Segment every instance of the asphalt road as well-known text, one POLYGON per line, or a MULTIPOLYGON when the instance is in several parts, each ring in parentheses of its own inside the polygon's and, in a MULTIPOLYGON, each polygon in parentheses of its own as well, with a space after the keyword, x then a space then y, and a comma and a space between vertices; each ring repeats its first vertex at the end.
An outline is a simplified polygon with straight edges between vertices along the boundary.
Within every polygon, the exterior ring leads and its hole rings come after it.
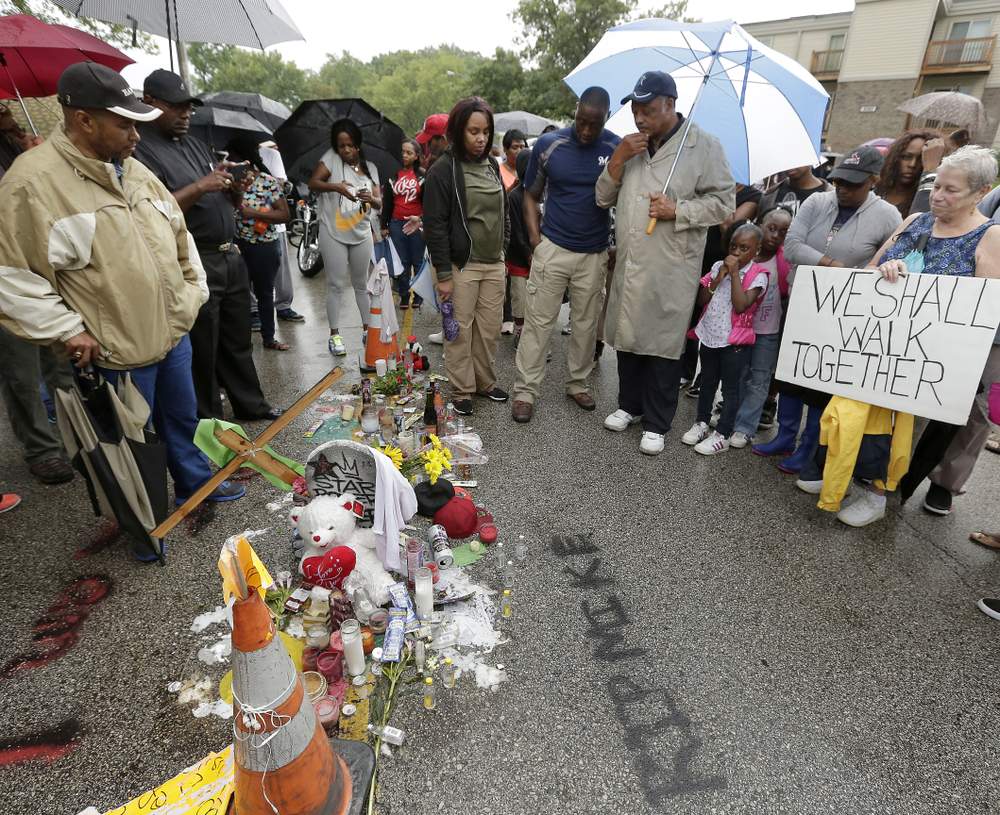
MULTIPOLYGON (((556 334, 544 397, 530 426, 513 426, 506 407, 480 403, 472 423, 485 439, 492 461, 478 472, 477 498, 495 514, 503 540, 526 536, 530 558, 517 572, 511 641, 492 657, 506 666, 511 680, 492 694, 466 679, 428 715, 409 692, 400 699, 394 723, 408 732, 407 745, 384 764, 378 802, 386 815, 577 813, 809 813, 890 814, 1000 812, 1000 761, 992 744, 1000 726, 1000 696, 996 693, 998 626, 974 607, 978 595, 1000 590, 998 556, 967 541, 970 530, 995 527, 1000 459, 986 453, 955 513, 942 519, 893 503, 887 520, 863 530, 850 530, 819 510, 769 463, 737 450, 711 460, 696 456, 678 440, 693 418, 694 400, 684 399, 664 454, 652 460, 637 453, 639 431, 613 436, 600 427, 603 416, 615 407, 616 370, 608 351, 595 378, 598 413, 585 414, 562 396, 564 339, 556 334)), ((99 576, 110 587, 57 660, 0 679, 0 813, 71 814, 92 803, 102 810, 123 803, 230 740, 230 723, 211 716, 197 719, 165 687, 197 674, 218 678, 195 655, 219 636, 190 632, 191 620, 220 602, 217 554, 224 538, 245 529, 267 529, 254 545, 275 570, 294 565, 284 518, 265 507, 278 496, 258 477, 247 482, 249 495, 172 534, 167 568, 132 563, 119 544, 79 557, 98 533, 80 482, 49 488, 33 484, 5 421, 0 424, 0 483, 23 494, 23 505, 0 519, 3 652, 12 656, 30 651, 33 627, 64 588, 81 576, 99 576)), ((304 325, 281 324, 280 337, 296 347, 284 355, 256 349, 265 390, 277 405, 288 405, 328 370, 322 278, 299 282, 295 307, 309 317, 304 325)), ((278 450, 303 457, 310 447, 302 418, 275 443, 278 450)), ((502 385, 512 382, 512 348, 505 338, 499 354, 502 385)), ((498 585, 493 566, 483 562, 473 572, 498 585)), ((352 351, 360 346, 360 328, 345 333, 352 351)), ((423 315, 421 336, 433 322, 423 315)))

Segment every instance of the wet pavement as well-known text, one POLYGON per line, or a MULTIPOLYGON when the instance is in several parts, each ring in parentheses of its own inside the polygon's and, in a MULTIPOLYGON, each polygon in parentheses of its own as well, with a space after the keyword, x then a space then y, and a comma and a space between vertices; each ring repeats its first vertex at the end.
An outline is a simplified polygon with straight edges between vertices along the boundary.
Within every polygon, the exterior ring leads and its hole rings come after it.
MULTIPOLYGON (((544 394, 531 425, 512 425, 506 406, 477 401, 472 424, 483 436, 492 461, 478 471, 475 497, 494 513, 504 541, 524 534, 530 557, 517 569, 511 642, 494 653, 511 678, 492 694, 466 678, 427 715, 411 690, 401 695, 393 723, 408 732, 407 745, 383 763, 379 800, 384 813, 551 813, 950 813, 1000 812, 1000 763, 992 741, 1000 726, 1000 696, 996 691, 1000 626, 975 609, 976 597, 1000 590, 998 555, 966 540, 971 530, 995 528, 1000 457, 986 453, 951 517, 924 514, 917 499, 865 530, 850 530, 820 510, 770 463, 738 450, 712 459, 700 458, 678 440, 693 419, 694 400, 684 398, 663 456, 648 459, 637 452, 639 430, 613 436, 600 426, 604 415, 615 407, 616 371, 610 350, 594 378, 598 412, 584 413, 562 395, 565 339, 556 334, 544 394)), ((219 639, 222 628, 192 634, 192 619, 221 602, 216 560, 222 540, 245 529, 265 530, 253 545, 274 571, 294 566, 284 514, 265 507, 280 496, 257 476, 247 482, 247 498, 215 509, 170 535, 167 567, 133 564, 119 543, 103 548, 80 480, 54 488, 34 484, 5 421, 0 424, 0 483, 24 496, 22 506, 0 518, 4 661, 31 650, 33 630, 46 636, 45 612, 70 584, 85 619, 51 664, 23 667, 0 680, 0 813, 73 814, 91 803, 104 812, 229 742, 230 721, 195 717, 166 686, 197 674, 219 677, 196 658, 199 649, 219 639)), ((297 281, 296 308, 308 316, 305 325, 280 324, 280 338, 295 346, 289 353, 255 350, 265 391, 276 405, 288 406, 329 369, 321 278, 297 281)), ((275 441, 276 450, 303 458, 310 446, 303 416, 275 441)), ((498 357, 502 385, 513 381, 511 342, 505 337, 498 357)), ((473 574, 499 586, 492 558, 472 567, 473 574)), ((342 329, 355 360, 361 326, 342 329)), ((417 320, 420 337, 434 328, 430 316, 417 320)))

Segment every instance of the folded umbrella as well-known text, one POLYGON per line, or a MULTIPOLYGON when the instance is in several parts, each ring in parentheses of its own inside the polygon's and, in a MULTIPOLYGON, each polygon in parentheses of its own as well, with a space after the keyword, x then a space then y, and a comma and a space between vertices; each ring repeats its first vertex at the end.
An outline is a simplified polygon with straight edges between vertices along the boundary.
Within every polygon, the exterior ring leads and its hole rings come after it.
POLYGON ((308 100, 301 103, 287 120, 275 132, 274 137, 284 161, 289 180, 298 183, 306 183, 323 154, 331 148, 330 127, 338 119, 349 118, 361 128, 365 156, 377 166, 381 180, 393 176, 401 167, 401 149, 405 134, 401 128, 362 99, 345 99, 308 100))
POLYGON ((114 388, 98 373, 88 373, 77 376, 76 388, 56 390, 57 423, 67 452, 73 464, 85 479, 95 515, 114 517, 122 530, 163 564, 163 551, 159 540, 149 534, 167 515, 166 449, 147 425, 150 412, 147 404, 126 373, 114 388))
POLYGON ((792 167, 817 164, 824 117, 829 97, 821 85, 800 63, 762 44, 734 22, 689 23, 647 18, 618 26, 607 31, 591 52, 564 80, 578 96, 589 86, 601 86, 610 93, 612 105, 608 128, 622 135, 636 131, 630 108, 622 106, 619 100, 630 94, 638 78, 646 71, 659 70, 672 74, 678 89, 677 110, 720 141, 736 182, 747 184, 792 167))

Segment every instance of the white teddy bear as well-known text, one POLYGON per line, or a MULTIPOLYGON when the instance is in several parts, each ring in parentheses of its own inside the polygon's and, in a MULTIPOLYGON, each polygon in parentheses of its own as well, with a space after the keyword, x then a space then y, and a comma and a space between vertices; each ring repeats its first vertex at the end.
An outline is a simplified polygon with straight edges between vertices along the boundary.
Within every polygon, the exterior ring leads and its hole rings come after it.
POLYGON ((305 546, 299 566, 301 573, 306 574, 303 564, 308 558, 322 557, 336 546, 348 546, 357 558, 353 570, 363 577, 370 597, 376 605, 383 605, 389 601, 388 589, 395 581, 383 567, 377 554, 375 537, 370 529, 359 529, 356 524, 362 508, 354 495, 346 494, 339 497, 318 496, 305 506, 294 508, 290 515, 290 520, 299 533, 305 546))

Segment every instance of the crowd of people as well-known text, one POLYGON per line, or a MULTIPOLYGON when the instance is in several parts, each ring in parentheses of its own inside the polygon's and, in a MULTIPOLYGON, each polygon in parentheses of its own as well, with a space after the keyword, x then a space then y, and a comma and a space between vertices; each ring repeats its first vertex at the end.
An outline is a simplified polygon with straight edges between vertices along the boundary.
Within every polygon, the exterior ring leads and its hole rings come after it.
MULTIPOLYGON (((589 379, 607 344, 617 354, 618 406, 603 422, 610 432, 641 426, 640 453, 662 454, 682 393, 697 400, 696 420, 680 440, 705 457, 745 448, 797 476, 796 484, 849 526, 865 526, 885 516, 886 492, 901 476, 888 445, 911 445, 914 435, 941 432, 936 422, 909 423, 890 411, 775 380, 784 319, 797 265, 878 269, 889 281, 907 272, 1000 278, 997 164, 989 150, 969 145, 967 132, 907 131, 884 153, 865 144, 847 152, 824 180, 810 167, 791 167, 766 187, 735 184, 719 141, 677 111, 677 85, 668 73, 648 70, 621 104, 630 105, 638 132, 620 138, 605 128, 612 101, 600 86, 581 93, 571 124, 531 139, 513 129, 497 140, 492 109, 482 97, 460 99, 448 114, 433 114, 402 148, 400 169, 385 179, 367 156, 362 131, 350 118, 337 121, 307 186, 315 194, 327 287, 328 351, 336 358, 348 353, 342 330, 358 311, 364 337, 370 317, 367 284, 377 242, 391 240, 399 263, 395 280, 401 311, 423 303, 410 284, 428 255, 439 300, 450 302, 460 330, 442 344, 454 411, 472 415, 476 398, 509 405, 514 423, 530 424, 538 407, 552 333, 568 300, 571 316, 566 355, 565 396, 584 412, 596 410, 589 379), (502 334, 514 334, 516 372, 510 395, 496 373, 495 354, 502 334), (856 445, 829 444, 848 428, 856 445)), ((210 477, 208 462, 192 442, 198 418, 272 419, 280 415, 263 392, 252 355, 251 330, 259 329, 264 351, 289 349, 276 335, 277 319, 299 320, 279 282, 288 261, 283 229, 290 216, 282 170, 253 138, 233 138, 222 163, 189 130, 198 101, 178 75, 160 69, 146 78, 141 101, 114 70, 85 62, 67 69, 58 83, 65 124, 39 144, 13 140, 9 114, 0 119, 6 154, 0 196, 0 338, 5 353, 0 379, 8 413, 33 475, 50 484, 73 478, 39 392, 71 386, 74 375, 63 357, 114 382, 127 371, 149 403, 157 431, 166 445, 178 503, 210 477)), ((968 479, 991 430, 986 410, 979 400, 931 475, 924 508, 946 515, 968 479)), ((987 388, 1000 378, 1000 353, 995 345, 981 380, 987 388)), ((233 501, 244 488, 226 481, 209 500, 233 501)), ((981 541, 1000 549, 1000 537, 978 532, 981 541)))

